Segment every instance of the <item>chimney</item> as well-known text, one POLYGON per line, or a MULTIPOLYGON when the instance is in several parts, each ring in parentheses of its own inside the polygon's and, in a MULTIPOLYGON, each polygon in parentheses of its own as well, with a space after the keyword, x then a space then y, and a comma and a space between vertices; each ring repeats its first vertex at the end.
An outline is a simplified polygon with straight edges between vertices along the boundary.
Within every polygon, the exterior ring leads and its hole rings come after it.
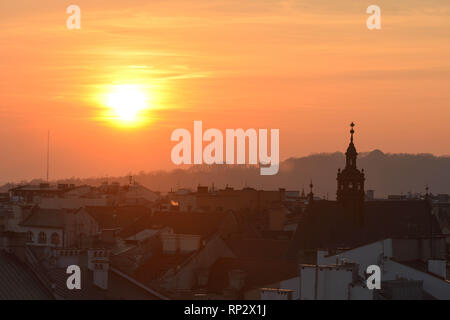
MULTIPOLYGON (((328 250, 324 250, 318 249, 317 252, 317 257, 316 264, 320 265, 327 264, 325 259, 328 254, 329 254, 328 250)), ((338 264, 338 258, 336 258, 336 264, 338 264)))
POLYGON ((71 265, 79 265, 80 263, 80 259, 81 251, 78 249, 69 249, 65 248, 63 249, 54 249, 53 252, 53 256, 55 260, 55 263, 58 268, 66 268, 71 265))
POLYGON ((368 200, 374 200, 375 196, 374 198, 375 191, 373 190, 367 190, 366 193, 365 199, 368 200))
POLYGON ((99 248, 95 249, 88 249, 88 269, 92 271, 96 270, 95 269, 95 261, 101 261, 110 263, 109 262, 109 251, 105 249, 99 248))
POLYGON ((103 260, 93 260, 94 271, 93 272, 93 284, 98 287, 104 290, 108 290, 108 277, 109 265, 109 261, 103 260))

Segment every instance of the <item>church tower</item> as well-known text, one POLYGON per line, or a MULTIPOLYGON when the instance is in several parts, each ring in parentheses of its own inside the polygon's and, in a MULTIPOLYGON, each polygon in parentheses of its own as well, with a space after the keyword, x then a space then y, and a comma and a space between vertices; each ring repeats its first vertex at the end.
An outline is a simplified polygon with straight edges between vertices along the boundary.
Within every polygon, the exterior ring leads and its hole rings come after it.
POLYGON ((337 201, 341 203, 345 207, 347 212, 353 217, 356 222, 362 223, 364 202, 365 197, 364 184, 365 179, 364 170, 360 171, 357 167, 357 152, 353 142, 354 128, 355 124, 353 122, 350 124, 351 128, 350 132, 351 136, 349 145, 346 152, 346 164, 343 170, 338 169, 337 180, 337 201))

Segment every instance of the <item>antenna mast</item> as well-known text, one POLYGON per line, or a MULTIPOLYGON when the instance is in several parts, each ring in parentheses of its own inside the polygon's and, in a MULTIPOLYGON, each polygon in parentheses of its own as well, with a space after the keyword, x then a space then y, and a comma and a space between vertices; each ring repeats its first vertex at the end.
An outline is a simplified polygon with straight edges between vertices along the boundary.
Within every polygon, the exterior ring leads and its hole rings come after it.
POLYGON ((46 178, 48 184, 49 178, 49 138, 50 136, 49 131, 48 129, 47 150, 47 169, 46 178))

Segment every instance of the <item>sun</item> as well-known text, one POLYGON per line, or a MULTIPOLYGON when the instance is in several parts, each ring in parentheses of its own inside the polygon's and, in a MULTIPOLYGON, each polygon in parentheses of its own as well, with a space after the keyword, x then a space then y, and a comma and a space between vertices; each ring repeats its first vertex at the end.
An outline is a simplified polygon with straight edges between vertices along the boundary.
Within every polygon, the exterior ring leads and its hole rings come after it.
POLYGON ((109 109, 110 118, 116 122, 126 125, 134 125, 143 121, 145 117, 144 111, 149 108, 149 97, 141 87, 137 85, 123 84, 114 86, 105 96, 105 104, 109 109))

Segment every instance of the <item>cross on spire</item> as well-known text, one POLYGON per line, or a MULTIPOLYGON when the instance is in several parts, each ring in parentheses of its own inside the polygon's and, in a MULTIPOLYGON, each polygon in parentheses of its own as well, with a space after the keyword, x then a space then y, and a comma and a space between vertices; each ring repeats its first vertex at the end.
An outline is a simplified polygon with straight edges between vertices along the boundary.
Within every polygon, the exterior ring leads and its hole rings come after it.
POLYGON ((355 131, 354 130, 354 126, 355 126, 354 122, 351 122, 350 127, 351 125, 351 131, 350 129, 351 137, 351 142, 353 142, 353 135, 355 131))

